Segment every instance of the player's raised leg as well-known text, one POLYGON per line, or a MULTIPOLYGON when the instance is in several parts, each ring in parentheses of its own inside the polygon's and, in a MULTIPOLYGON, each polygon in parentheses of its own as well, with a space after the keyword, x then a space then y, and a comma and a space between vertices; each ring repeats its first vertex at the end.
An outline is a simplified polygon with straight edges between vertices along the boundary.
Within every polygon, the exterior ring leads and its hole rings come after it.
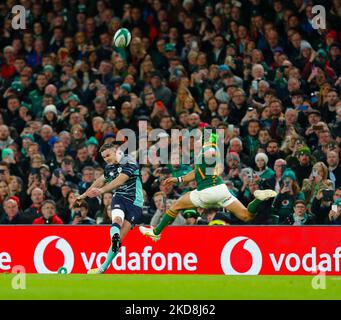
POLYGON ((232 202, 224 206, 226 210, 230 211, 232 213, 239 219, 243 221, 247 222, 253 219, 254 217, 258 212, 258 210, 263 201, 265 201, 276 196, 277 195, 276 191, 269 189, 265 190, 256 190, 254 194, 255 198, 252 202, 249 203, 247 208, 237 199, 236 199, 232 202))
POLYGON ((110 229, 110 233, 111 245, 108 251, 107 257, 104 263, 98 268, 92 269, 88 271, 88 274, 97 274, 104 273, 108 268, 113 259, 115 258, 119 251, 122 242, 125 236, 130 229, 131 225, 128 221, 124 220, 125 215, 122 209, 115 208, 112 212, 112 224, 110 229))
POLYGON ((163 216, 162 220, 160 222, 155 228, 151 227, 147 227, 141 226, 139 228, 140 232, 146 236, 151 238, 155 241, 158 241, 160 238, 160 234, 166 226, 167 226, 173 222, 181 210, 187 209, 191 208, 196 207, 193 203, 190 198, 190 193, 192 192, 188 192, 185 194, 180 198, 167 210, 163 216))

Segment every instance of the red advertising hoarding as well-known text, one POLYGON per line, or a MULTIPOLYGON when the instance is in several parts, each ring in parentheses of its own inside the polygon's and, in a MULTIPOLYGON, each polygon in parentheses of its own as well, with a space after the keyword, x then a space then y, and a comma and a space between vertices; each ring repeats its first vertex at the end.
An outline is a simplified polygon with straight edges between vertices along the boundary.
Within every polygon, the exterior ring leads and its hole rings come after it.
MULTIPOLYGON (((312 274, 320 271, 335 275, 340 274, 341 248, 341 227, 239 227, 213 226, 211 227, 169 227, 165 229, 159 242, 154 242, 140 234, 137 228, 130 232, 125 240, 120 252, 106 273, 193 274, 245 274, 280 275, 312 274)), ((18 226, 8 227, 2 226, 0 230, 0 272, 10 272, 14 266, 23 266, 27 273, 56 273, 61 266, 65 267, 69 273, 86 273, 87 269, 97 267, 104 262, 110 242, 109 227, 99 226, 18 226)))

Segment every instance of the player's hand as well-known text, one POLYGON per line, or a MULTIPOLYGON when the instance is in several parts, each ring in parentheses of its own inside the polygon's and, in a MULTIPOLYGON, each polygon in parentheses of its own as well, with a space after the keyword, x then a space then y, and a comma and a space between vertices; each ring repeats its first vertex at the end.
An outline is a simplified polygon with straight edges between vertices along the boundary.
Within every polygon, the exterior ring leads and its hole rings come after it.
POLYGON ((98 188, 94 188, 90 189, 87 193, 87 196, 91 198, 93 198, 101 195, 101 190, 98 188))
POLYGON ((177 178, 172 177, 168 177, 170 178, 165 179, 163 183, 165 185, 169 185, 178 183, 177 182, 177 178))

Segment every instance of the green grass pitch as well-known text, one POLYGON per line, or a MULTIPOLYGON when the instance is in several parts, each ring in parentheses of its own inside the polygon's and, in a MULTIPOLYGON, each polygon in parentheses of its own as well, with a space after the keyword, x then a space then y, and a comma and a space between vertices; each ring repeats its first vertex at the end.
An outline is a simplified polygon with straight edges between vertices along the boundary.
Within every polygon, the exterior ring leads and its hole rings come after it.
POLYGON ((88 299, 133 300, 209 300, 214 299, 218 300, 241 299, 341 299, 341 277, 329 276, 318 282, 322 287, 324 283, 325 289, 314 289, 312 285, 313 276, 226 276, 204 275, 124 275, 84 275, 80 274, 64 275, 49 275, 27 274, 25 281, 26 289, 13 289, 12 284, 16 282, 13 274, 0 274, 0 300, 7 299, 88 299))

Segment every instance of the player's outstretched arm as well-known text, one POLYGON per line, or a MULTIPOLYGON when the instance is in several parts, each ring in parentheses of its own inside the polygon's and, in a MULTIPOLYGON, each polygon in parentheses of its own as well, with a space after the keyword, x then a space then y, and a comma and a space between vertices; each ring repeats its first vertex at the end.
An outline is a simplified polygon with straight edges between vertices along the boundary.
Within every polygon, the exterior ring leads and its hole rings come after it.
POLYGON ((76 198, 76 201, 79 201, 86 198, 88 196, 91 189, 101 188, 104 185, 105 181, 104 175, 102 175, 97 179, 96 179, 88 189, 81 195, 76 198))
POLYGON ((182 183, 187 183, 191 181, 195 180, 195 171, 193 170, 184 176, 176 178, 177 177, 171 177, 166 179, 165 182, 166 186, 168 184, 176 184, 177 182, 182 183))
POLYGON ((87 195, 90 197, 96 197, 106 192, 110 192, 115 189, 116 189, 125 183, 129 178, 129 177, 127 174, 121 173, 117 176, 117 178, 105 185, 100 188, 91 188, 88 193, 87 195))

